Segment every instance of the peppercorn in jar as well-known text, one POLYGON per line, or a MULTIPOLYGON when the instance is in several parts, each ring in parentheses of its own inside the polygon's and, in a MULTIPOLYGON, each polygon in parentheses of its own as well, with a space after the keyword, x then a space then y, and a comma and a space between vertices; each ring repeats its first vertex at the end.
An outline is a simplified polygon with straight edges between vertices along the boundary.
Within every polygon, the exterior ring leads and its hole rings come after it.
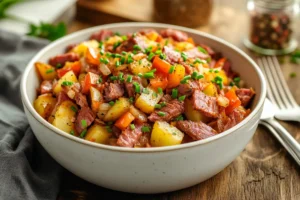
POLYGON ((267 55, 275 55, 286 54, 292 52, 297 46, 297 41, 294 39, 293 34, 294 19, 297 14, 300 11, 296 0, 249 0, 247 6, 250 16, 250 22, 249 33, 248 37, 245 41, 245 45, 249 48, 259 53, 267 55))

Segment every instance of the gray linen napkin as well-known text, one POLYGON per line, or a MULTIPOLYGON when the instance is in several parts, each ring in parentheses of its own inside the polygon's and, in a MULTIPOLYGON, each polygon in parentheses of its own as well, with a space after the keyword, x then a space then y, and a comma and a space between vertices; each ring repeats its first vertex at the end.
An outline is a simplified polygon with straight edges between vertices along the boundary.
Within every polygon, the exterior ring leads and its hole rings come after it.
POLYGON ((47 45, 48 41, 21 36, 6 32, 0 30, 0 200, 52 200, 56 199, 60 184, 60 176, 62 168, 59 164, 55 162, 41 146, 36 139, 29 125, 23 110, 20 95, 20 81, 22 73, 30 59, 42 48, 47 45))

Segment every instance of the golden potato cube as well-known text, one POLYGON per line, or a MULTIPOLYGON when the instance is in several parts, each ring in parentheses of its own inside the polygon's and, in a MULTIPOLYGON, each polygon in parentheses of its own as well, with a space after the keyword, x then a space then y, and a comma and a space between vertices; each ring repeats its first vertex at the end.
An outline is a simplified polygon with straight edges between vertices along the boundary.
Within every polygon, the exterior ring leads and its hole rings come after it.
POLYGON ((63 76, 59 79, 53 90, 54 94, 56 94, 57 95, 62 89, 61 85, 66 81, 67 82, 71 82, 73 84, 78 82, 77 78, 73 71, 70 71, 68 72, 63 76))
POLYGON ((43 80, 52 80, 56 78, 57 74, 55 68, 52 66, 44 63, 38 62, 37 62, 36 61, 35 66, 39 74, 43 80))
POLYGON ((155 90, 150 87, 147 87, 147 91, 148 89, 149 93, 142 93, 137 99, 134 105, 142 111, 149 114, 154 111, 154 109, 155 105, 159 102, 163 95, 164 94, 159 94, 155 92, 155 90))
POLYGON ((217 94, 217 90, 216 86, 212 83, 210 83, 204 88, 203 93, 204 93, 209 96, 211 96, 215 97, 217 94))
POLYGON ((152 64, 145 58, 144 58, 140 60, 140 63, 139 61, 135 61, 131 63, 129 67, 132 73, 136 75, 140 73, 143 74, 147 72, 151 71, 152 67, 152 64))
POLYGON ((51 113, 57 101, 56 98, 53 97, 52 94, 45 94, 38 96, 38 98, 34 101, 33 105, 35 109, 41 117, 45 118, 46 119, 51 113))
POLYGON ((85 137, 85 141, 86 140, 93 142, 104 144, 107 144, 109 139, 111 135, 111 133, 109 133, 105 127, 98 124, 94 124, 89 128, 85 137))
POLYGON ((56 111, 54 115, 54 119, 52 123, 53 125, 61 130, 66 131, 64 132, 70 133, 75 130, 74 125, 74 119, 76 115, 76 112, 73 110, 77 110, 78 108, 76 104, 69 100, 65 101, 64 101, 58 106, 56 111))
POLYGON ((124 114, 129 110, 130 104, 129 100, 126 98, 122 98, 121 96, 115 103, 108 111, 105 115, 103 119, 105 121, 114 121, 116 120, 124 114))
POLYGON ((185 99, 184 108, 185 106, 184 111, 185 109, 184 113, 187 119, 191 120, 192 121, 198 122, 200 121, 205 122, 209 119, 199 111, 194 109, 193 106, 193 104, 191 100, 187 99, 185 99))
POLYGON ((156 121, 154 124, 151 135, 151 140, 150 138, 151 144, 151 145, 155 147, 168 146, 181 144, 182 141, 184 136, 184 133, 183 133, 175 127, 170 125, 169 123, 162 121, 156 121))

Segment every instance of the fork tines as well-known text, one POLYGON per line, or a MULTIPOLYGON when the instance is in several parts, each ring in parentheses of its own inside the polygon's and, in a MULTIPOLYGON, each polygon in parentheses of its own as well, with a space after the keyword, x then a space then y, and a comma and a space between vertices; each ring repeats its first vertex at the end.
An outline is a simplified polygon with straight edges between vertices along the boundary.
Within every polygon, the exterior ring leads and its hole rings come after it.
POLYGON ((267 94, 269 99, 280 109, 289 109, 298 108, 298 105, 292 95, 288 87, 283 75, 278 61, 276 57, 272 56, 273 57, 263 57, 258 59, 258 65, 261 67, 264 74, 268 83, 267 94))

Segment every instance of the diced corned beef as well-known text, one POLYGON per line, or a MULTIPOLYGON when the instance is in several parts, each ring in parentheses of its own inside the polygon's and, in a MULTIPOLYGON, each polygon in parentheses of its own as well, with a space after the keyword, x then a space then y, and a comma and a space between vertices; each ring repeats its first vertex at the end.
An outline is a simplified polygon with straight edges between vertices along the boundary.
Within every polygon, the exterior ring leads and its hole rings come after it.
POLYGON ((113 32, 109 30, 100 30, 100 31, 93 33, 90 37, 91 40, 94 40, 92 39, 96 40, 100 42, 101 41, 103 41, 107 38, 113 35, 113 32))
POLYGON ((122 42, 120 46, 116 48, 116 52, 118 53, 122 53, 120 52, 124 51, 126 52, 133 51, 133 47, 136 43, 136 41, 130 36, 126 41, 122 42))
POLYGON ((122 132, 122 130, 117 127, 113 125, 112 128, 112 134, 118 138, 121 134, 122 132))
POLYGON ((214 59, 219 59, 214 57, 219 53, 217 53, 211 48, 210 47, 203 44, 200 44, 201 47, 206 50, 209 55, 214 59))
POLYGON ((70 51, 75 47, 78 45, 76 44, 71 44, 67 46, 65 52, 66 50, 66 53, 70 51))
POLYGON ((146 39, 145 36, 143 36, 139 34, 138 34, 134 37, 133 38, 134 43, 140 47, 143 52, 146 48, 148 48, 149 45, 146 43, 146 39))
POLYGON ((135 124, 135 129, 133 130, 129 127, 128 127, 123 131, 122 132, 117 141, 117 145, 119 146, 126 147, 133 147, 139 140, 142 134, 142 130, 141 130, 144 125, 145 124, 135 124))
POLYGON ((183 65, 185 69, 185 73, 189 75, 191 75, 194 71, 194 67, 192 67, 188 64, 184 62, 181 62, 179 63, 183 65))
POLYGON ((222 68, 224 70, 227 75, 229 75, 231 72, 231 63, 227 60, 226 60, 222 68))
POLYGON ((165 53, 166 57, 166 61, 170 62, 171 64, 179 62, 181 59, 181 54, 173 49, 173 48, 166 46, 164 46, 163 51, 165 53))
POLYGON ((242 106, 245 107, 248 105, 252 98, 255 94, 254 90, 251 87, 250 89, 246 88, 239 88, 241 89, 237 89, 236 92, 235 90, 236 94, 241 101, 242 106))
POLYGON ((41 83, 40 88, 40 92, 41 94, 50 93, 52 92, 53 86, 52 82, 48 80, 45 80, 41 83))
POLYGON ((180 130, 188 135, 193 139, 196 140, 200 140, 216 135, 217 133, 216 131, 206 124, 200 121, 198 122, 194 122, 189 120, 185 120, 183 121, 179 121, 176 123, 176 127, 180 130))
POLYGON ((84 107, 88 106, 87 100, 86 96, 81 93, 82 92, 79 92, 75 93, 75 98, 74 98, 76 102, 76 104, 78 104, 81 108, 84 107))
POLYGON ((165 30, 161 30, 160 35, 161 33, 161 36, 165 38, 170 37, 174 40, 179 42, 186 41, 188 39, 188 35, 185 33, 177 30, 169 29, 163 29, 165 30))
POLYGON ((197 89, 202 90, 203 90, 203 86, 199 83, 199 81, 192 80, 190 81, 186 84, 179 84, 178 88, 177 86, 179 96, 185 95, 188 96, 192 95, 193 91, 197 89))
POLYGON ((222 118, 220 118, 218 119, 213 121, 208 124, 208 125, 218 132, 219 133, 220 133, 224 131, 224 123, 222 118))
POLYGON ((93 112, 89 107, 83 107, 79 110, 75 123, 75 128, 77 132, 79 134, 89 126, 92 124, 95 119, 96 115, 93 112), (83 124, 84 126, 86 121, 86 125, 87 126, 83 127, 83 124), (83 120, 85 120, 84 124, 83 121, 83 120))
POLYGON ((123 86, 121 84, 117 83, 110 83, 106 85, 104 89, 104 97, 107 102, 110 101, 117 99, 123 96, 124 92, 123 86))
POLYGON ((187 56, 189 58, 193 58, 208 59, 210 56, 209 55, 204 53, 200 51, 199 51, 197 47, 194 48, 184 52, 187 56))
POLYGON ((184 103, 176 99, 173 100, 167 103, 167 105, 159 110, 157 110, 151 113, 151 114, 148 118, 151 122, 160 121, 169 121, 175 117, 176 117, 183 113, 184 111, 184 103), (163 113, 163 115, 158 114, 160 113, 163 113))
POLYGON ((218 107, 216 97, 212 97, 204 94, 203 92, 199 90, 195 90, 192 96, 192 101, 194 105, 194 109, 198 110, 204 114, 205 116, 210 117, 217 118, 218 116, 218 107))
MULTIPOLYGON (((135 90, 133 84, 134 83, 131 83, 125 82, 125 85, 124 83, 126 91, 129 97, 133 97, 135 94, 135 90)), ((137 76, 132 76, 132 78, 133 82, 135 82, 139 83, 140 87, 141 92, 143 89, 143 87, 141 83, 141 78, 137 76)), ((125 76, 125 81, 127 77, 128 76, 125 76)))
POLYGON ((224 131, 229 129, 230 128, 234 126, 243 120, 246 116, 246 111, 242 109, 237 108, 236 107, 233 111, 228 117, 225 121, 224 130, 224 131))
POLYGON ((62 91, 58 93, 57 97, 57 101, 51 113, 52 116, 54 116, 57 109, 60 104, 61 106, 61 103, 67 100, 71 100, 70 99, 64 91, 62 91))
POLYGON ((79 60, 79 56, 75 53, 70 52, 72 53, 67 53, 59 55, 56 56, 51 58, 49 61, 50 65, 55 66, 60 65, 62 68, 66 62, 72 62, 77 61, 79 60))
POLYGON ((172 99, 171 95, 167 94, 165 95, 161 98, 160 102, 165 102, 166 103, 171 101, 172 99))

